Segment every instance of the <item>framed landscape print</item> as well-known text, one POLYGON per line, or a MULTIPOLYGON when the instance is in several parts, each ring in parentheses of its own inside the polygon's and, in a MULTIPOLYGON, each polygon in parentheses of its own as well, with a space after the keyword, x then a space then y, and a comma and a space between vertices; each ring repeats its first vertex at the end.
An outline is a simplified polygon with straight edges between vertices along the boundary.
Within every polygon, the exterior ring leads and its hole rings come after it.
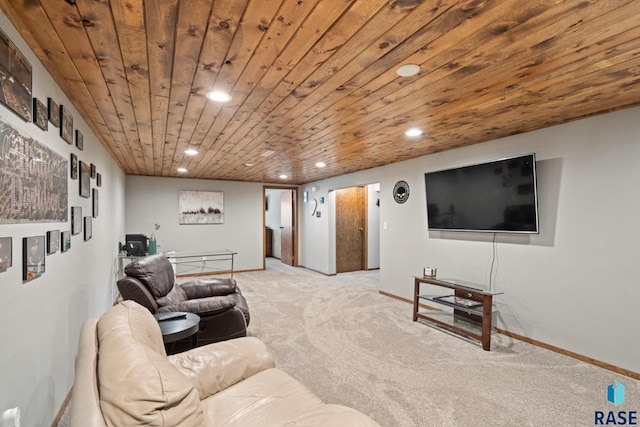
POLYGON ((60 126, 60 112, 58 104, 51 98, 48 98, 48 117, 49 121, 53 126, 58 127, 60 126))
POLYGON ((33 116, 34 114, 33 120, 36 125, 41 129, 45 131, 48 130, 48 113, 47 106, 42 102, 36 98, 33 98, 33 116))
POLYGON ((179 224, 220 224, 224 223, 224 193, 219 191, 179 191, 179 224))
POLYGON ((66 252, 70 249, 71 245, 71 232, 72 231, 68 230, 67 231, 63 231, 61 234, 61 251, 62 253, 66 252))
POLYGON ((64 106, 60 106, 60 135, 68 144, 73 145, 73 118, 69 111, 64 106))
POLYGON ((84 219, 84 241, 89 241, 92 237, 92 217, 90 216, 85 216, 84 219))
POLYGON ((60 244, 60 231, 58 230, 50 230, 52 231, 47 231, 47 253, 48 255, 56 253, 58 251, 60 244))
POLYGON ((79 187, 80 189, 79 194, 81 197, 88 198, 90 197, 90 172, 89 165, 83 162, 84 161, 79 161, 79 187))
POLYGON ((40 236, 24 237, 23 239, 23 283, 34 279, 45 273, 45 235, 40 236))
POLYGON ((71 208, 71 232, 73 236, 81 233, 82 229, 82 208, 76 206, 71 208))
POLYGON ((32 68, 26 59, 4 32, 0 30, 0 102, 18 115, 25 121, 30 122, 32 118, 31 110, 32 106, 32 68))
POLYGON ((5 272, 8 268, 12 266, 12 237, 0 237, 0 272, 5 272))

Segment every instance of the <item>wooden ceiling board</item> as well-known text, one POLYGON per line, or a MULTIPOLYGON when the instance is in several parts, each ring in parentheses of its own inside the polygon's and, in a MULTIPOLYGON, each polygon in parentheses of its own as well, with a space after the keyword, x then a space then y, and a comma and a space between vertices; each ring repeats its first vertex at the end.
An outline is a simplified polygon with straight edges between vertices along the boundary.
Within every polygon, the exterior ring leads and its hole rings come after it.
POLYGON ((582 0, 522 2, 517 0, 235 0, 130 0, 126 2, 111 0, 0 0, 0 6, 103 144, 127 175, 176 176, 288 184, 301 184, 541 128, 640 104, 640 2, 631 0, 582 0), (234 99, 223 105, 206 99, 206 93, 213 88, 227 90, 234 99), (422 66, 417 76, 401 77, 395 73, 398 66, 409 62, 422 66), (419 138, 407 138, 403 132, 410 126, 419 126, 426 132, 419 138), (194 158, 183 154, 187 147, 200 151, 194 158), (316 161, 327 162, 326 168, 316 168, 316 161), (182 176, 176 168, 185 167, 190 171, 182 176))

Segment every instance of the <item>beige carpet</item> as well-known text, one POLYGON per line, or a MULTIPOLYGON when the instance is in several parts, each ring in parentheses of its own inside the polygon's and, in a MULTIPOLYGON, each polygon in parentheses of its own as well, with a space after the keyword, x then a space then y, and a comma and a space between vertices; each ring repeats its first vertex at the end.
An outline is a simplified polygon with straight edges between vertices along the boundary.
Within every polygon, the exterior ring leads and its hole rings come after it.
MULTIPOLYGON (((640 411, 640 382, 499 334, 493 335, 491 352, 486 352, 478 345, 412 320, 410 304, 378 294, 379 276, 378 271, 345 273, 329 277, 305 269, 289 267, 269 258, 267 271, 236 273, 236 278, 248 302, 252 317, 249 334, 263 339, 274 355, 277 366, 297 378, 326 402, 351 406, 371 416, 384 427, 473 426, 594 426, 594 411, 640 411), (607 386, 616 380, 626 387, 626 401, 617 408, 607 401, 607 386)), ((413 286, 409 277, 406 286, 413 286)))

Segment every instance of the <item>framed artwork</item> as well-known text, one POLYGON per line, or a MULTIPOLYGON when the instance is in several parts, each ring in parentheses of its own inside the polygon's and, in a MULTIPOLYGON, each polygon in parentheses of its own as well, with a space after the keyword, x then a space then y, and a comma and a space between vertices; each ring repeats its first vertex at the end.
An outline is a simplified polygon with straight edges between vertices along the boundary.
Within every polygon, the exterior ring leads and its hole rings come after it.
POLYGON ((45 235, 40 236, 24 237, 23 239, 23 282, 28 282, 42 275, 45 271, 45 235))
POLYGON ((90 175, 92 179, 94 179, 96 178, 97 170, 95 164, 91 163, 90 166, 90 175))
POLYGON ((77 157, 74 153, 70 153, 70 163, 71 161, 70 168, 70 176, 73 180, 78 178, 78 161, 77 157))
POLYGON ((58 127, 60 126, 60 110, 58 105, 52 98, 48 98, 48 117, 49 121, 53 126, 58 127))
POLYGON ((62 246, 61 247, 61 251, 62 253, 66 252, 70 249, 71 245, 71 232, 72 231, 68 230, 67 231, 63 231, 61 234, 61 242, 62 246))
POLYGON ((89 241, 92 237, 92 217, 90 216, 85 216, 84 219, 84 241, 89 241))
POLYGON ((224 223, 224 193, 219 191, 179 191, 179 224, 220 224, 224 223))
POLYGON ((53 254, 57 252, 60 246, 60 230, 51 230, 47 232, 47 254, 49 255, 53 254))
POLYGON ((79 194, 81 197, 88 198, 90 197, 90 172, 89 165, 83 162, 84 161, 79 161, 79 194))
POLYGON ((82 208, 77 206, 71 208, 71 232, 73 236, 79 234, 82 230, 82 224, 81 220, 82 216, 82 208))
POLYGON ((102 185, 102 175, 100 173, 96 173, 96 183, 97 187, 101 187, 102 185))
POLYGON ((0 116, 0 224, 13 224, 56 222, 67 222, 69 217, 68 208, 68 190, 69 186, 68 157, 64 157, 48 147, 42 144, 27 134, 15 128, 0 116))
POLYGON ((0 272, 5 272, 8 268, 12 266, 12 237, 0 237, 0 272))
POLYGON ((60 106, 60 135, 68 144, 73 145, 73 118, 69 111, 64 106, 60 106))
POLYGON ((26 59, 4 32, 0 31, 0 102, 5 105, 19 116, 26 122, 30 122, 32 119, 31 109, 32 105, 32 67, 26 59))
POLYGON ((48 113, 47 106, 42 102, 36 98, 33 98, 33 120, 36 125, 42 130, 47 131, 48 129, 48 113))
POLYGON ((92 189, 92 214, 93 218, 97 218, 98 217, 99 207, 98 190, 96 189, 92 189))
POLYGON ((78 149, 82 151, 83 149, 84 144, 83 141, 83 135, 80 130, 76 129, 75 133, 76 135, 76 146, 78 149))

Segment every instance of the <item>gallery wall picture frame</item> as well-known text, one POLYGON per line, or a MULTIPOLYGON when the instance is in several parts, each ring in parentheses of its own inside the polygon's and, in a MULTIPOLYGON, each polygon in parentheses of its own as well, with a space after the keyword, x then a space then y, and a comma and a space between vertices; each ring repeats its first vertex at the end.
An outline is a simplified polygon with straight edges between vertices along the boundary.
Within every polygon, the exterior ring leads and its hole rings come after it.
POLYGON ((37 236, 23 237, 23 282, 27 282, 35 279, 41 276, 45 271, 46 262, 45 259, 45 235, 41 235, 37 236))
POLYGON ((195 191, 179 190, 179 224, 224 224, 224 193, 220 191, 195 191))
POLYGON ((88 198, 90 197, 90 170, 89 165, 82 161, 79 161, 79 194, 81 197, 88 198))
POLYGON ((78 161, 77 157, 74 153, 70 153, 70 177, 74 180, 78 178, 78 161))
POLYGON ((48 118, 50 123, 55 127, 59 127, 60 125, 60 110, 59 106, 53 99, 49 97, 47 103, 48 101, 48 118))
POLYGON ((33 121, 41 130, 48 131, 48 109, 46 105, 38 99, 34 97, 33 100, 33 121))
POLYGON ((60 108, 60 135, 68 144, 73 145, 73 118, 69 110, 65 106, 61 105, 60 108))
POLYGON ((83 135, 79 129, 77 129, 75 130, 76 138, 76 147, 80 150, 82 151, 84 146, 83 137, 83 135))
POLYGON ((94 179, 96 178, 97 170, 96 165, 92 163, 90 165, 90 175, 92 179, 94 179))
POLYGON ((102 175, 100 173, 96 173, 96 183, 97 187, 102 187, 102 175))
POLYGON ((99 209, 99 197, 98 190, 94 188, 93 190, 92 188, 92 214, 93 218, 97 218, 98 217, 99 209))
POLYGON ((84 241, 89 241, 92 237, 92 217, 90 216, 85 216, 84 219, 84 241))
POLYGON ((61 252, 64 253, 68 251, 70 249, 71 245, 71 232, 70 230, 66 230, 61 233, 61 252))
POLYGON ((47 238, 47 255, 53 254, 57 252, 60 246, 60 230, 51 230, 46 232, 47 238))
POLYGON ((12 237, 0 237, 0 273, 5 271, 12 266, 12 237))
POLYGON ((80 234, 82 230, 82 207, 76 206, 71 207, 71 234, 76 235, 80 234))
POLYGON ((6 106, 26 122, 32 121, 32 68, 30 64, 5 33, 0 29, 0 73, 3 77, 0 81, 0 92, 5 96, 0 96, 0 102, 6 106))

